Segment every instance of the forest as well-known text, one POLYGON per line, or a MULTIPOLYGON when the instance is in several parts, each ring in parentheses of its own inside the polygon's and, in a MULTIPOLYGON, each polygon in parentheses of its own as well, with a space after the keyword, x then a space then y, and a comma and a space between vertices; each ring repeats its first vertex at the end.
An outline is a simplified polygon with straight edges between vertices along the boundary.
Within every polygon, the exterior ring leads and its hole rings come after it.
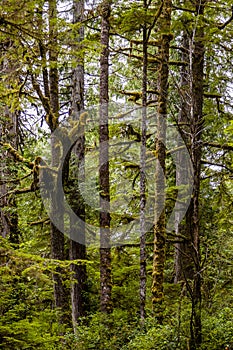
POLYGON ((233 208, 233 84, 233 5, 229 0, 76 0, 1 0, 0 7, 0 349, 5 350, 92 350, 209 350, 233 349, 233 325, 232 321, 233 291, 233 221, 231 212, 233 208))

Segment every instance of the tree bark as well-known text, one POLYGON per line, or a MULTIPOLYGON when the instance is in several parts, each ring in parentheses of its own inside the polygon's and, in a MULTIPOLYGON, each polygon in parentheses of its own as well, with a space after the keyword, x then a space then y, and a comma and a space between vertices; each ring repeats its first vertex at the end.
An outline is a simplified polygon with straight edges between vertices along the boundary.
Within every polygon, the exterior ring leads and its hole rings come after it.
POLYGON ((163 306, 164 292, 163 288, 164 276, 165 254, 165 235, 166 231, 165 212, 165 173, 166 143, 166 129, 167 107, 168 81, 169 69, 168 65, 169 59, 169 49, 171 37, 170 32, 171 14, 172 0, 164 0, 162 15, 159 21, 159 28, 161 32, 161 36, 159 42, 159 53, 160 63, 158 69, 158 98, 157 121, 157 139, 156 144, 157 164, 155 178, 155 185, 156 189, 155 198, 154 236, 153 268, 152 277, 152 302, 155 315, 158 321, 162 323, 163 315, 163 306))
MULTIPOLYGON (((50 100, 50 104, 53 116, 48 122, 51 132, 54 132, 58 124, 59 114, 59 77, 57 65, 58 61, 57 36, 57 5, 56 0, 49 0, 49 39, 50 43, 49 48, 49 78, 50 100)), ((65 313, 66 311, 65 291, 62 279, 62 270, 59 266, 53 274, 54 288, 54 293, 55 307, 65 313)), ((51 222, 51 258, 58 260, 64 260, 64 233, 62 232, 51 222)), ((63 217, 61 216, 63 204, 63 199, 60 193, 57 192, 55 187, 53 195, 54 197, 52 212, 52 217, 60 215, 61 228, 63 224, 63 217)), ((57 141, 53 134, 52 136, 51 141, 52 165, 54 167, 59 167, 59 147, 57 147, 57 141)), ((64 322, 65 319, 62 315, 59 319, 60 324, 64 322)))
POLYGON ((101 311, 105 313, 112 313, 112 302, 111 293, 112 289, 111 266, 110 228, 110 195, 109 172, 109 142, 108 119, 108 104, 109 100, 108 91, 109 69, 109 37, 110 25, 109 20, 111 8, 111 4, 109 0, 104 0, 101 4, 101 12, 102 17, 101 24, 101 44, 103 48, 101 53, 100 62, 100 110, 99 133, 99 141, 100 145, 99 152, 99 171, 100 193, 100 214, 99 218, 100 226, 100 280, 101 288, 100 303, 101 311))
MULTIPOLYGON (((9 169, 14 159, 6 152, 1 150, 0 159, 0 197, 2 197, 0 200, 0 229, 1 235, 5 238, 7 237, 12 244, 19 244, 20 238, 20 233, 18 223, 18 215, 16 211, 16 201, 14 197, 8 198, 7 193, 13 190, 15 186, 12 182, 11 185, 7 180, 17 177, 17 171, 9 169)), ((18 129, 18 120, 20 111, 11 111, 11 106, 7 105, 3 103, 1 110, 2 120, 0 124, 0 136, 1 140, 12 145, 13 149, 18 149, 18 140, 19 136, 18 129)), ((6 75, 17 68, 18 64, 15 60, 12 60, 8 57, 2 60, 1 67, 1 73, 6 75)), ((6 46, 2 45, 1 52, 3 56, 9 50, 14 43, 10 39, 6 46)), ((11 84, 9 80, 9 85, 5 87, 7 91, 11 84)), ((19 76, 17 75, 13 78, 18 81, 19 76)))
MULTIPOLYGON (((144 23, 143 30, 143 66, 142 89, 142 119, 141 126, 142 124, 141 139, 140 167, 140 315, 141 325, 143 326, 145 321, 146 313, 145 315, 146 293, 146 220, 145 216, 146 194, 146 172, 145 174, 146 166, 146 134, 147 130, 146 126, 147 112, 146 108, 147 104, 147 40, 148 42, 147 33, 147 27, 144 23)), ((144 9, 147 10, 147 0, 144 0, 144 9)))
MULTIPOLYGON (((78 178, 74 178, 73 190, 70 199, 70 204, 74 212, 82 221, 71 222, 72 227, 71 231, 73 235, 70 240, 70 260, 75 260, 77 259, 86 260, 85 231, 85 204, 80 193, 78 178), (80 239, 83 244, 79 243, 80 239)), ((72 264, 70 268, 73 273, 74 284, 72 282, 71 291, 72 318, 74 331, 76 331, 76 327, 80 317, 85 315, 87 301, 85 295, 86 295, 87 281, 86 266, 84 262, 83 264, 72 264)), ((73 71, 72 84, 71 111, 71 120, 79 120, 80 113, 84 110, 84 67, 83 56, 82 55, 77 60, 77 65, 73 71)), ((85 179, 84 167, 85 147, 85 135, 79 137, 73 149, 73 153, 75 154, 75 165, 78 169, 82 161, 82 171, 80 168, 78 173, 82 172, 79 177, 83 182, 85 179)), ((82 22, 84 18, 84 0, 79 1, 74 0, 73 5, 73 23, 77 24, 82 22)), ((83 48, 81 43, 84 38, 84 27, 82 26, 78 29, 76 41, 77 41, 76 50, 78 52, 83 48)))
MULTIPOLYGON (((183 203, 177 203, 177 211, 175 215, 175 230, 177 235, 181 235, 186 238, 184 242, 175 244, 175 275, 174 282, 176 283, 180 282, 184 283, 189 279, 193 279, 194 271, 192 256, 190 216, 191 218, 190 206, 188 209, 184 219, 180 216, 184 213, 182 211, 183 203)), ((189 150, 190 147, 190 137, 188 136, 190 133, 190 129, 188 125, 190 124, 190 110, 191 102, 190 79, 191 68, 188 66, 182 66, 181 70, 180 95, 180 112, 178 116, 177 124, 183 126, 178 128, 182 137, 182 144, 184 143, 189 150)), ((187 165, 187 155, 181 150, 176 153, 176 186, 186 186, 190 184, 188 182, 191 177, 190 171, 187 165)), ((189 55, 190 49, 189 44, 189 39, 187 34, 184 30, 183 34, 182 43, 183 50, 181 60, 185 62, 189 62, 189 55)), ((179 143, 177 147, 182 146, 179 143)))
POLYGON ((190 60, 191 72, 191 83, 190 87, 191 93, 191 157, 193 166, 194 176, 193 194, 190 207, 192 212, 191 219, 191 233, 193 249, 193 259, 195 266, 195 270, 193 282, 193 288, 191 297, 192 301, 192 311, 190 323, 191 338, 190 345, 190 350, 195 350, 200 348, 202 340, 201 329, 202 331, 201 318, 201 302, 202 298, 201 293, 201 267, 200 244, 199 208, 200 182, 201 160, 202 149, 201 140, 203 124, 203 92, 204 70, 205 47, 204 44, 204 27, 202 23, 200 25, 199 20, 201 21, 204 14, 205 1, 200 2, 196 0, 196 11, 197 25, 193 32, 193 35, 191 41, 190 60))
MULTIPOLYGON (((11 162, 13 162, 13 158, 7 152, 1 151, 0 158, 0 197, 2 197, 0 200, 0 230, 1 234, 4 238, 8 238, 11 243, 15 244, 19 244, 20 240, 20 233, 18 223, 18 215, 16 211, 16 201, 14 196, 10 198, 7 193, 13 190, 15 186, 12 182, 11 185, 7 180, 12 179, 17 176, 17 170, 9 170, 9 166, 11 166, 11 162)), ((18 149, 18 112, 11 112, 6 105, 3 112, 4 116, 4 120, 1 124, 0 129, 0 133, 1 139, 10 144, 15 148, 13 149, 18 149)))

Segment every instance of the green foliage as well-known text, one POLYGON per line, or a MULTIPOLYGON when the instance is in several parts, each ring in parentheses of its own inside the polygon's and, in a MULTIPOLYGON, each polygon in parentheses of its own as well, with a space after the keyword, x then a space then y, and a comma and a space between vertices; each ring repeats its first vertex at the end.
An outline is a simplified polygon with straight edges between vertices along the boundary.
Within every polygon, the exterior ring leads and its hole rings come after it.
POLYGON ((68 348, 73 350, 78 349, 78 350, 95 349, 103 350, 108 349, 123 349, 124 344, 128 343, 134 332, 135 325, 137 328, 137 321, 134 319, 128 317, 127 311, 123 311, 119 309, 115 309, 112 315, 106 315, 98 313, 85 320, 85 322, 88 322, 88 325, 82 325, 78 326, 77 330, 77 334, 75 336, 68 333, 64 337, 65 341, 67 341, 68 348))
POLYGON ((134 350, 132 349, 141 350, 143 349, 148 350, 152 350, 156 348, 163 350, 167 350, 168 349, 173 350, 178 349, 177 344, 177 337, 176 330, 168 324, 167 325, 154 327, 154 326, 150 327, 147 332, 142 332, 138 331, 134 339, 130 341, 130 343, 122 348, 122 350, 134 350))
POLYGON ((35 264, 38 259, 31 254, 23 254, 9 245, 5 239, 1 239, 0 259, 1 263, 0 276, 0 287, 1 291, 0 304, 0 335, 1 343, 0 348, 5 349, 14 349, 18 350, 25 349, 53 349, 59 340, 58 326, 56 323, 56 314, 51 310, 52 296, 52 285, 50 280, 47 275, 42 272, 39 267, 35 268, 33 274, 30 273, 30 265, 35 264))
MULTIPOLYGON (((18 196, 10 195, 8 204, 3 207, 1 198, 1 213, 10 217, 17 216, 21 242, 16 246, 10 245, 8 239, 0 239, 0 350, 36 349, 40 350, 71 349, 76 350, 96 349, 143 350, 188 349, 191 305, 189 292, 183 293, 181 284, 174 285, 174 246, 172 242, 167 243, 166 252, 164 318, 162 326, 157 323, 151 311, 151 278, 153 254, 153 246, 147 247, 147 297, 146 304, 147 318, 143 328, 139 323, 139 240, 126 247, 116 247, 112 249, 112 295, 114 310, 112 315, 99 314, 99 251, 97 246, 87 248, 88 262, 80 261, 75 263, 85 263, 87 268, 89 307, 87 316, 79 322, 75 335, 69 325, 57 323, 57 313, 53 308, 53 287, 52 276, 58 266, 63 268, 66 275, 67 299, 69 299, 72 278, 69 259, 62 262, 50 259, 50 225, 45 221, 47 217, 38 191, 18 196)), ((182 53, 181 32, 186 31, 190 42, 194 30, 201 24, 205 27, 205 47, 204 118, 202 128, 203 143, 201 180, 200 213, 201 252, 203 265, 200 272, 202 277, 202 317, 203 349, 218 350, 233 342, 232 309, 232 272, 233 251, 232 224, 232 152, 220 147, 211 147, 208 143, 232 146, 233 123, 232 118, 232 22, 223 30, 218 29, 218 24, 229 20, 231 1, 206 2, 206 18, 196 18, 193 2, 187 3, 188 11, 179 10, 185 2, 174 1, 172 30, 174 37, 170 51, 172 61, 180 62, 182 53), (214 92, 216 97, 209 98, 214 92)), ((2 0, 0 6, 1 30, 0 34, 1 54, 0 109, 1 141, 14 141, 15 135, 11 133, 9 113, 17 113, 19 120, 19 150, 27 160, 33 161, 36 156, 43 154, 49 159, 48 131, 44 126, 45 113, 42 102, 37 96, 31 81, 31 73, 35 76, 44 94, 43 80, 56 63, 48 61, 49 49, 53 48, 54 37, 49 38, 48 21, 48 10, 43 1, 2 0), (45 57, 41 57, 41 43, 45 50, 45 57)), ((150 7, 146 14, 139 1, 113 1, 113 9, 110 19, 111 31, 109 92, 110 100, 123 102, 131 97, 121 91, 142 92, 142 28, 146 21, 147 28, 152 24, 160 2, 150 7)), ((59 19, 54 19, 53 24, 57 29, 60 100, 60 121, 66 123, 70 112, 72 71, 83 58, 85 65, 85 94, 87 107, 99 103, 99 56, 102 49, 100 42, 100 17, 97 9, 84 19, 85 39, 77 49, 77 35, 81 25, 72 23, 67 1, 59 1, 59 19)), ((110 159, 111 205, 115 211, 112 215, 112 226, 119 226, 139 217, 139 185, 138 148, 133 146, 124 161, 116 154, 110 159), (119 186, 119 177, 124 185, 119 186)), ((86 143, 90 180, 86 184, 86 222, 98 227, 98 195, 93 194, 93 187, 98 192, 98 128, 94 127, 86 136, 86 143)), ((1 181, 7 178, 10 189, 30 187, 33 177, 23 163, 17 163, 2 150, 1 181), (2 170, 8 170, 2 177, 2 170)), ((157 23, 151 31, 147 57, 153 61, 148 67, 148 99, 154 99, 152 114, 156 109, 156 94, 158 67, 158 38, 161 33, 157 23)), ((169 123, 176 124, 184 94, 180 83, 181 67, 169 65, 170 74, 168 103, 169 123)), ((167 202, 166 211, 168 215, 172 212, 178 191, 185 193, 185 186, 175 186, 175 162, 168 156, 166 161, 167 171, 167 202)), ((124 135, 123 123, 114 121, 109 130, 111 141, 124 135)), ((76 165, 71 164, 72 182, 67 198, 77 189, 76 165)), ((154 127, 147 142, 148 151, 153 150, 156 139, 154 127)), ((128 136, 129 141, 137 142, 135 133, 128 136)), ((153 231, 147 234, 148 243, 153 241, 153 231)), ((97 118, 98 112, 97 107, 91 117, 97 118)), ((172 232, 167 235, 170 240, 175 238, 172 232)), ((169 136, 168 147, 173 141, 173 136, 169 136)), ((65 248, 67 254, 69 246, 67 242, 65 248)), ((139 132, 138 124, 134 131, 139 132)), ((134 109, 135 103, 130 101, 134 109)))
POLYGON ((233 341, 233 335, 232 337, 233 332, 232 319, 232 305, 227 306, 218 311, 218 315, 208 315, 208 313, 205 313, 203 319, 203 327, 204 339, 202 349, 209 349, 210 347, 214 350, 223 349, 227 344, 232 345, 233 341))

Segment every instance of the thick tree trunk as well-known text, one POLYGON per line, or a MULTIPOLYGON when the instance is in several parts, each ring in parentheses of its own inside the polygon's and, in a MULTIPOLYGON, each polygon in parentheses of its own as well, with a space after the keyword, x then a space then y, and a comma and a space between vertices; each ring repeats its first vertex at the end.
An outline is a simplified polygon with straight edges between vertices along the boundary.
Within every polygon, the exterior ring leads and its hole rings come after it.
MULTIPOLYGON (((57 31, 56 24, 57 16, 57 7, 56 0, 49 0, 49 37, 50 41, 49 50, 49 80, 50 100, 50 104, 53 115, 53 119, 49 120, 49 126, 52 133, 55 130, 58 124, 59 112, 59 83, 57 63, 58 63, 57 38, 57 31)), ((58 260, 64 260, 64 233, 62 232, 51 222, 51 258, 58 260)), ((62 279, 62 268, 57 268, 56 272, 53 274, 55 307, 65 312, 66 311, 65 292, 62 279)), ((63 224, 63 217, 61 216, 63 203, 63 199, 61 198, 61 194, 58 194, 55 187, 54 199, 51 217, 60 215, 61 228, 63 224)), ((52 135, 51 145, 52 161, 52 166, 57 167, 60 165, 58 163, 59 159, 58 150, 56 138, 52 135)), ((59 320, 62 324, 65 318, 61 316, 59 320)))
MULTIPOLYGON (((85 242, 85 204, 79 189, 79 183, 77 178, 75 178, 74 183, 75 187, 70 197, 70 204, 74 212, 83 221, 79 222, 76 221, 70 225, 74 225, 71 230, 74 234, 70 241, 70 260, 75 260, 77 259, 86 260, 86 250, 85 243, 83 244, 79 243, 80 241, 85 242)), ((74 274, 73 276, 74 282, 71 287, 72 317, 74 331, 76 331, 76 326, 80 317, 85 316, 86 296, 85 298, 87 285, 86 264, 71 264, 71 270, 74 274)), ((84 109, 84 64, 83 59, 81 56, 77 61, 77 65, 73 71, 72 83, 71 116, 72 120, 78 120, 80 114, 84 109)), ((77 169, 80 165, 80 163, 84 161, 85 151, 85 138, 83 134, 77 141, 73 149, 75 155, 76 165, 77 169)), ((79 1, 74 0, 74 6, 73 23, 76 24, 81 22, 84 17, 84 0, 79 1)), ((84 27, 80 27, 77 34, 77 45, 76 49, 78 53, 82 48, 81 43, 84 38, 84 27)), ((81 176, 79 173, 79 179, 85 180, 84 167, 84 163, 81 176)))
POLYGON ((163 305, 164 293, 163 289, 165 256, 165 234, 166 230, 165 213, 165 173, 166 143, 166 129, 167 107, 168 81, 169 69, 168 65, 169 59, 169 49, 171 37, 170 33, 171 11, 172 4, 171 0, 165 0, 164 2, 162 15, 159 22, 161 34, 160 40, 159 51, 160 64, 158 70, 158 98, 157 121, 157 133, 156 152, 158 159, 155 177, 155 184, 156 188, 155 199, 154 237, 153 271, 152 274, 152 302, 155 315, 159 322, 161 322, 163 317, 163 305))
POLYGON ((108 119, 108 104, 109 100, 108 91, 109 67, 109 33, 110 27, 109 20, 111 8, 110 0, 104 0, 101 4, 102 17, 101 28, 101 44, 103 47, 100 59, 100 110, 99 133, 100 150, 99 151, 99 170, 100 192, 100 246, 100 274, 101 294, 100 299, 101 311, 105 313, 110 313, 112 310, 111 289, 112 291, 111 268, 111 258, 110 235, 110 195, 109 172, 109 142, 108 119))

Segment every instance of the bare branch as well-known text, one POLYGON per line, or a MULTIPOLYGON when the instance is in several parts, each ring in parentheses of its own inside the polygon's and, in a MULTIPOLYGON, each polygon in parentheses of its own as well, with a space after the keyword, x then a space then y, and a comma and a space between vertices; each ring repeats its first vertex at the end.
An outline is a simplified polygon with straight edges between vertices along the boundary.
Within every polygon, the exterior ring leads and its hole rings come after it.
POLYGON ((225 23, 218 25, 218 29, 223 30, 233 19, 233 4, 231 8, 232 13, 231 16, 225 23))
POLYGON ((227 144, 220 144, 212 142, 204 142, 203 145, 212 147, 217 148, 224 150, 232 151, 233 149, 233 145, 227 144))

